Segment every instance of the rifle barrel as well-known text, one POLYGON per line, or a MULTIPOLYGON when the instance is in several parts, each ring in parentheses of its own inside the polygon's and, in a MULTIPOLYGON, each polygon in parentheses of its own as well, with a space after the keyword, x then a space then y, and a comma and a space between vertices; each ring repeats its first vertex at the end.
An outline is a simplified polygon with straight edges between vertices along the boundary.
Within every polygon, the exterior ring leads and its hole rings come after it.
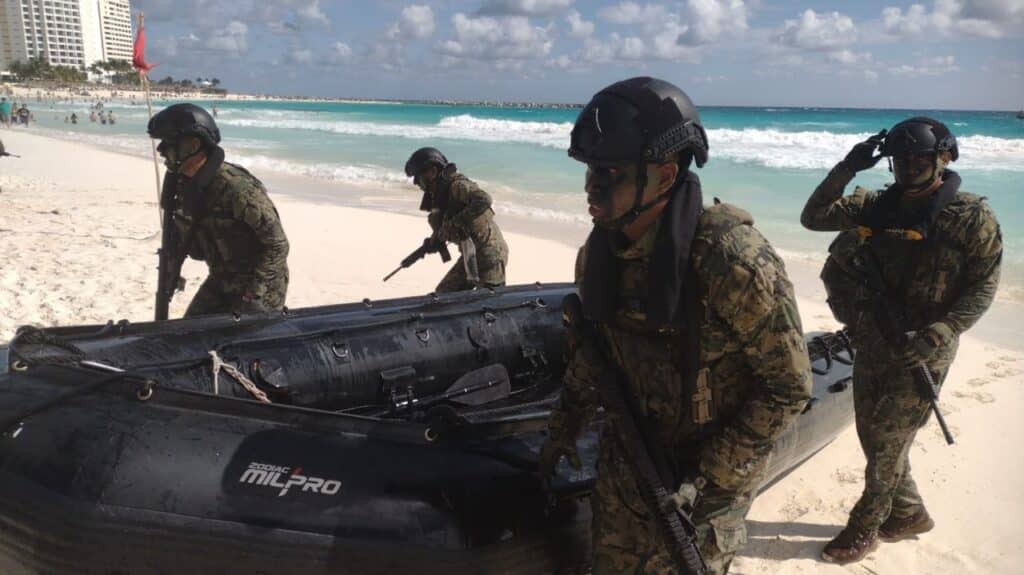
POLYGON ((950 430, 939 408, 937 401, 938 390, 929 370, 923 363, 920 363, 913 368, 913 374, 920 388, 920 392, 925 394, 930 403, 930 407, 934 414, 946 441, 948 445, 954 445, 954 439, 950 430))
POLYGON ((400 265, 394 270, 388 274, 383 278, 383 282, 387 281, 396 274, 404 267, 400 265))

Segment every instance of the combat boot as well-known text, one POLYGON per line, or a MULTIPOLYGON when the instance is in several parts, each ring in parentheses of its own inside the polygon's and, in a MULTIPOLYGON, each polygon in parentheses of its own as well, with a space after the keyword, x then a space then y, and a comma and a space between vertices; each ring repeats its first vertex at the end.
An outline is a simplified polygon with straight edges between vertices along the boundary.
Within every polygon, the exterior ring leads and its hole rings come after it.
POLYGON ((840 565, 858 561, 863 558, 878 547, 878 532, 874 530, 866 530, 847 526, 835 538, 826 545, 822 553, 822 557, 826 562, 835 563, 840 565))
POLYGON ((925 509, 922 509, 910 517, 902 518, 898 518, 891 516, 879 527, 879 537, 883 540, 889 542, 899 541, 920 534, 928 532, 934 528, 935 523, 925 509))

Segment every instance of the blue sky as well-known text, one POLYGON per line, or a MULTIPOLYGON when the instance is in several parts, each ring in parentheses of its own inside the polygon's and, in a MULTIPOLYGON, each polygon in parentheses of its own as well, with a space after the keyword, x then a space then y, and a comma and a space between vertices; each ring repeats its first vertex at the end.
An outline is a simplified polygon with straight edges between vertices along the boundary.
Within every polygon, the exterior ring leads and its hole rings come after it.
POLYGON ((680 85, 698 104, 979 109, 1018 109, 1024 106, 1024 0, 930 0, 920 4, 899 0, 797 2, 758 0, 687 0, 671 2, 564 0, 443 0, 438 2, 319 0, 134 0, 132 8, 146 12, 149 59, 160 64, 151 77, 218 77, 229 90, 280 95, 413 99, 503 100, 546 102, 585 102, 593 92, 614 81, 636 75, 657 75, 680 85))

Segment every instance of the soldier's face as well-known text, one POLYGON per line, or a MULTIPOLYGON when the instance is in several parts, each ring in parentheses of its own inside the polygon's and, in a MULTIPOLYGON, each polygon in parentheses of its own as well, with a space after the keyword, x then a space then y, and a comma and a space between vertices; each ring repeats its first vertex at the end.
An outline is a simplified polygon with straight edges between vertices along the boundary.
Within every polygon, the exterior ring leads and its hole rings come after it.
POLYGON ((428 192, 432 190, 433 186, 436 181, 439 174, 439 169, 435 166, 430 166, 415 176, 414 180, 414 184, 424 192, 428 192))
POLYGON ((197 152, 200 144, 197 138, 184 138, 186 139, 165 140, 161 140, 157 148, 158 153, 164 158, 164 163, 167 169, 173 172, 179 169, 183 161, 197 152))
POLYGON ((636 169, 635 165, 587 165, 585 188, 587 194, 588 210, 595 223, 607 222, 619 218, 631 208, 635 195, 636 169))
POLYGON ((932 181, 934 175, 933 173, 936 166, 936 156, 933 154, 912 154, 907 156, 893 157, 893 170, 896 181, 905 186, 911 187, 922 186, 932 181))

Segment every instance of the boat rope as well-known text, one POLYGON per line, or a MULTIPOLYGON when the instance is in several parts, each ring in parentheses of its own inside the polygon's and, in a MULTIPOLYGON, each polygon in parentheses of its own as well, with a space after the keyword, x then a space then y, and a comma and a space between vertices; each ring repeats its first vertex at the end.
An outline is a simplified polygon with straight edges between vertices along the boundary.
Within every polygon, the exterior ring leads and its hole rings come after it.
POLYGON ((265 403, 272 403, 267 395, 261 390, 254 383, 239 370, 229 363, 223 361, 214 349, 208 352, 212 359, 213 384, 214 394, 219 396, 219 373, 222 369, 259 401, 265 403))
POLYGON ((85 352, 65 339, 44 329, 32 326, 22 326, 8 345, 11 355, 23 366, 48 364, 55 365, 74 365, 86 357, 85 352), (37 353, 31 354, 24 354, 21 345, 44 347, 52 347, 63 351, 64 353, 45 355, 37 353))

